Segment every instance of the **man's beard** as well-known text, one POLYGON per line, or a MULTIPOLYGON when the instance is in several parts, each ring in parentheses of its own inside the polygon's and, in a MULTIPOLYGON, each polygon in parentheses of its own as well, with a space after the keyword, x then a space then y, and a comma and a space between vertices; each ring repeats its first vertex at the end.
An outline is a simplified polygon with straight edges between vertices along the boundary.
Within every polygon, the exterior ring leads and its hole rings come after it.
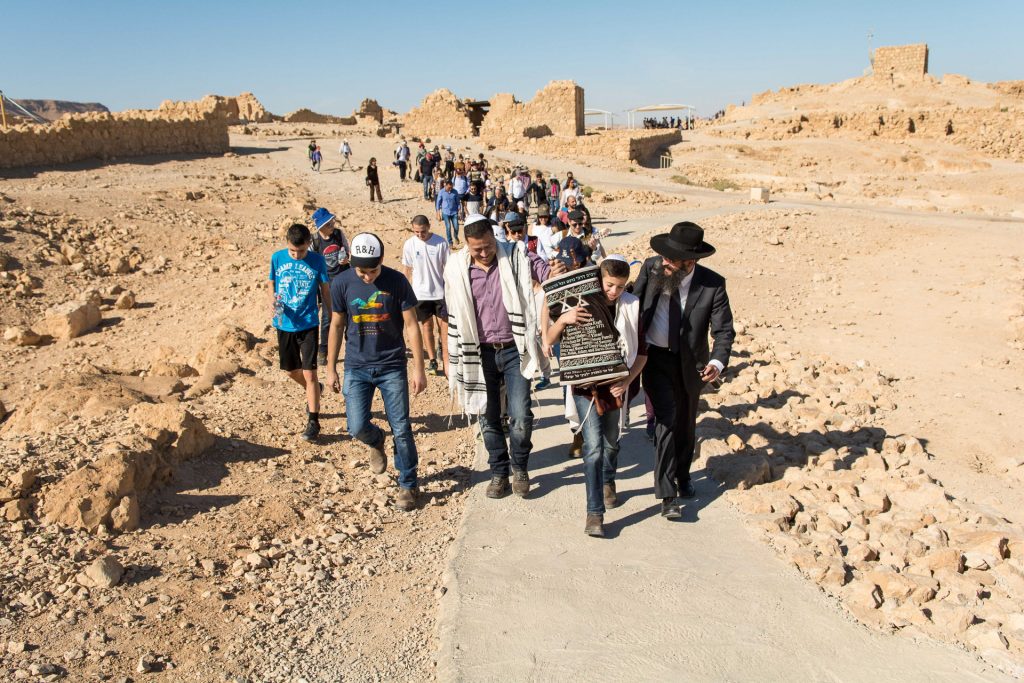
POLYGON ((664 267, 660 267, 652 273, 652 283, 658 293, 671 293, 676 291, 681 283, 688 273, 681 268, 668 275, 665 274, 664 267))

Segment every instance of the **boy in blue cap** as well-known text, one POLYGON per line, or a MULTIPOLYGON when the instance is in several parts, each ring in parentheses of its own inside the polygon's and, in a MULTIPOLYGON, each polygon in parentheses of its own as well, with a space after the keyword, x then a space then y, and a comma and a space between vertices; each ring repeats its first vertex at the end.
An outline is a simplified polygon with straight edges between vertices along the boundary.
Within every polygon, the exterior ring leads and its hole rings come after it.
MULTIPOLYGON (((323 256, 327 266, 329 282, 349 268, 350 254, 349 242, 338 224, 337 217, 321 206, 314 212, 312 219, 315 229, 312 236, 311 250, 323 256)), ((321 367, 326 366, 328 334, 331 316, 330 306, 321 298, 320 303, 320 317, 318 363, 321 367)))

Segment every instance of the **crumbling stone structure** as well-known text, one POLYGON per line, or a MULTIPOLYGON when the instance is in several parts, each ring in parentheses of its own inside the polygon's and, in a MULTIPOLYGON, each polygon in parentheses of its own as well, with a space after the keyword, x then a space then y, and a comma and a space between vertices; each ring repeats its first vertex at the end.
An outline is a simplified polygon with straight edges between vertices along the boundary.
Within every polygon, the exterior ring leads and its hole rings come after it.
POLYGON ((594 165, 614 167, 624 162, 653 163, 662 150, 682 141, 681 131, 674 130, 614 130, 577 136, 571 138, 551 136, 535 138, 522 137, 510 144, 503 146, 504 150, 523 153, 538 154, 557 158, 576 159, 586 156, 594 165))
POLYGON ((874 52, 872 60, 872 71, 875 78, 889 81, 905 79, 922 79, 928 72, 928 44, 920 43, 900 46, 879 47, 874 52))
POLYGON ((585 133, 584 110, 584 90, 572 81, 555 81, 538 91, 533 100, 525 103, 517 101, 511 93, 497 94, 489 102, 460 100, 450 90, 440 89, 427 96, 419 107, 412 109, 404 118, 404 129, 409 135, 464 138, 474 137, 478 131, 481 138, 496 145, 513 145, 523 138, 542 138, 548 136, 564 138, 580 136, 585 133))
POLYGON ((468 109, 449 89, 442 88, 426 96, 420 106, 409 111, 404 117, 403 126, 406 133, 414 136, 427 137, 431 136, 465 138, 473 137, 474 133, 468 109))
POLYGON ((89 159, 105 159, 163 154, 221 154, 230 150, 228 131, 226 98, 208 96, 197 102, 164 103, 159 110, 132 110, 115 113, 92 113, 69 115, 49 125, 18 125, 0 133, 0 168, 63 164, 89 159))
POLYGON ((552 82, 538 92, 530 102, 518 103, 511 94, 499 94, 491 98, 489 110, 480 128, 480 137, 497 144, 510 144, 523 137, 540 138, 550 135, 561 137, 573 137, 583 135, 585 130, 584 111, 584 90, 572 81, 565 80, 552 82))
POLYGON ((162 102, 158 110, 172 116, 185 115, 195 116, 197 111, 213 106, 223 113, 229 125, 235 125, 254 122, 265 123, 282 119, 268 112, 253 94, 247 92, 235 97, 229 97, 214 95, 209 95, 198 101, 177 101, 167 100, 162 102))
POLYGON ((227 98, 229 124, 235 124, 245 122, 254 122, 261 123, 270 122, 276 119, 274 115, 267 111, 253 93, 245 92, 234 98, 227 98))
POLYGON ((353 112, 353 117, 360 123, 379 124, 383 123, 384 117, 384 110, 375 99, 364 99, 360 104, 359 108, 353 112))

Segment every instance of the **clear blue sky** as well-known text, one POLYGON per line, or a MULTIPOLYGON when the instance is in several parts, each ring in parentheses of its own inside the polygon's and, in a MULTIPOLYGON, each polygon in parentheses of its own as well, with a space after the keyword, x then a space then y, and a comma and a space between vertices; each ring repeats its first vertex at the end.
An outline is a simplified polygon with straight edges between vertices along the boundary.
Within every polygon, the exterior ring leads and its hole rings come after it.
POLYGON ((523 101, 552 79, 573 79, 585 88, 587 107, 619 111, 641 104, 672 102, 694 104, 702 115, 766 89, 809 82, 832 82, 859 75, 868 64, 868 31, 874 31, 873 46, 928 42, 931 74, 960 73, 985 81, 1024 79, 1024 1, 788 2, 667 2, 648 0, 468 3, 385 1, 368 2, 140 0, 20 2, 7 0, 0 16, 0 88, 10 97, 102 102, 113 110, 156 107, 162 99, 194 99, 208 93, 231 95, 250 90, 274 113, 283 114, 303 106, 331 114, 347 114, 365 97, 374 97, 384 106, 404 113, 435 88, 448 87, 460 97, 486 98, 497 92, 512 92, 523 101))

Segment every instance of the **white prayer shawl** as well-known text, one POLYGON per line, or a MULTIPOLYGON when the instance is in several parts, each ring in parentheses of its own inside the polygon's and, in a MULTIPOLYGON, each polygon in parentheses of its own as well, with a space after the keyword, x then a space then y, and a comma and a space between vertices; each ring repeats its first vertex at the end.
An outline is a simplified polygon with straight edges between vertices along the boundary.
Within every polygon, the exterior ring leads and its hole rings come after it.
MULTIPOLYGON (((486 409, 487 397, 480 356, 480 343, 469 275, 471 260, 468 249, 464 248, 449 257, 444 273, 446 303, 448 310, 448 343, 451 371, 449 378, 450 395, 458 397, 463 413, 468 416, 481 415, 486 409)), ((530 265, 527 257, 511 244, 498 243, 496 255, 503 303, 510 319, 514 341, 521 358, 520 372, 530 381, 539 370, 541 353, 537 329, 537 317, 532 303, 533 291, 530 265)))
MULTIPOLYGON (((628 292, 623 292, 616 303, 615 326, 619 336, 617 342, 627 368, 632 368, 637 358, 639 347, 639 298, 628 292)), ((581 422, 570 387, 566 393, 565 402, 565 416, 574 432, 579 430, 581 422)), ((624 401, 624 406, 620 413, 620 438, 628 429, 628 406, 624 401)))

